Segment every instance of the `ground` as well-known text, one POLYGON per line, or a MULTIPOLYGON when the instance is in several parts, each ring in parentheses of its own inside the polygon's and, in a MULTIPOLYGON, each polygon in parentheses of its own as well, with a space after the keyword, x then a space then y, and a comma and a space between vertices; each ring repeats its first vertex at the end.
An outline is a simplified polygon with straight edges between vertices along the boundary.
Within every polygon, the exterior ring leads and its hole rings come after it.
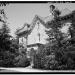
POLYGON ((43 70, 45 71, 36 69, 26 68, 1 68, 2 70, 0 72, 47 72, 45 70, 43 70))
POLYGON ((75 70, 45 70, 33 69, 29 67, 23 68, 5 68, 1 67, 0 69, 3 69, 1 70, 0 70, 0 74, 2 71, 2 73, 7 72, 11 73, 9 72, 24 72, 22 73, 26 72, 24 73, 29 72, 27 73, 31 72, 29 73, 34 72, 36 73, 37 72, 43 73, 46 72, 50 73, 48 72, 52 73, 50 72, 55 73, 53 72, 57 73, 55 72, 61 72, 59 73, 64 72, 68 72, 66 73, 70 72, 74 72, 75 74, 75 70))

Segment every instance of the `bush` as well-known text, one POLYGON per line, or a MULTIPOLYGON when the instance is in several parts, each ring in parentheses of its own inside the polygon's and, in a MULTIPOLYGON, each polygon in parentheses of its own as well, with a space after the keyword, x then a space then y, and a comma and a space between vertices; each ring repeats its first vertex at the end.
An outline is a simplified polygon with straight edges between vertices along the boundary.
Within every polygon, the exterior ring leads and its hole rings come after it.
POLYGON ((14 67, 14 62, 13 61, 15 57, 15 55, 8 51, 5 51, 1 57, 0 55, 0 66, 3 67, 14 67))
POLYGON ((54 67, 58 64, 56 60, 55 59, 55 53, 54 55, 53 50, 52 52, 49 46, 49 48, 47 47, 42 47, 40 48, 38 49, 40 50, 36 50, 39 52, 35 53, 36 54, 32 57, 34 57, 33 62, 33 68, 44 69, 53 69, 57 67, 54 67))
POLYGON ((63 45, 60 47, 56 44, 56 45, 51 46, 53 47, 45 47, 45 46, 40 48, 39 47, 37 51, 33 56, 33 68, 44 69, 46 69, 49 70, 47 69, 52 70, 70 70, 75 69, 75 45, 73 44, 74 45, 70 44, 65 45, 67 46, 63 45))
POLYGON ((55 51, 56 59, 57 60, 59 65, 58 68, 59 69, 64 69, 62 70, 66 69, 64 70, 70 70, 75 69, 75 49, 74 45, 70 44, 72 45, 64 46, 66 47, 63 46, 59 48, 59 49, 55 51))
POLYGON ((25 67, 30 65, 30 61, 27 57, 26 54, 26 50, 24 49, 23 48, 20 54, 19 51, 19 50, 12 46, 11 45, 12 52, 11 50, 9 51, 10 50, 6 51, 1 50, 0 55, 0 66, 3 67, 25 67))
POLYGON ((62 70, 68 70, 75 69, 75 50, 74 52, 75 48, 74 45, 70 45, 63 47, 65 46, 59 47, 58 47, 54 45, 54 47, 48 47, 50 48, 46 47, 42 47, 38 49, 40 50, 37 50, 38 52, 37 51, 33 57, 34 58, 33 61, 33 68, 44 69, 57 70, 55 69, 62 70))
POLYGON ((25 56, 27 55, 20 55, 16 57, 14 61, 14 65, 17 67, 26 67, 30 65, 30 60, 25 56))
POLYGON ((36 54, 32 57, 35 58, 31 61, 33 61, 33 68, 36 68, 41 69, 41 56, 38 54, 36 54))

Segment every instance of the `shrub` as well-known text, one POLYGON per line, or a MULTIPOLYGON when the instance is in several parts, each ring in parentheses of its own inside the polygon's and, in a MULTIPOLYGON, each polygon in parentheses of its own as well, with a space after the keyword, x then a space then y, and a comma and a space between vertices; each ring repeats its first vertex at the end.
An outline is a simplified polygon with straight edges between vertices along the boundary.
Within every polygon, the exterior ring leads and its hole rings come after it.
POLYGON ((47 47, 43 47, 39 48, 39 50, 36 50, 39 52, 35 53, 36 54, 32 57, 34 57, 33 62, 34 66, 33 64, 33 68, 44 69, 54 69, 57 64, 58 64, 56 60, 55 59, 55 54, 53 54, 53 50, 52 52, 49 46, 49 48, 47 47))
POLYGON ((57 50, 55 51, 56 59, 57 60, 59 65, 58 68, 59 69, 64 69, 62 70, 66 69, 64 70, 70 70, 75 69, 74 66, 75 68, 75 50, 74 52, 75 48, 74 45, 70 44, 72 45, 68 45, 64 47, 65 46, 63 46, 57 50))
POLYGON ((30 65, 30 60, 25 56, 27 55, 20 55, 16 57, 14 61, 14 65, 17 67, 26 67, 30 65))
POLYGON ((0 55, 0 66, 3 67, 14 67, 14 62, 13 61, 15 57, 15 55, 8 51, 5 51, 1 57, 0 55))

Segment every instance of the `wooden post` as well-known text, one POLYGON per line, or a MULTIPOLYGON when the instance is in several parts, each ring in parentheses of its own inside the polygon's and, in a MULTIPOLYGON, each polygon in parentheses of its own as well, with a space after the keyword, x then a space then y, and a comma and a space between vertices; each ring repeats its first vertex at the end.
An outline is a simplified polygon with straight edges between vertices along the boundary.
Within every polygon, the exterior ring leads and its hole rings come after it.
POLYGON ((19 44, 19 36, 17 36, 17 44, 19 44))
POLYGON ((28 40, 28 36, 23 37, 26 39, 25 46, 26 50, 27 48, 28 40))

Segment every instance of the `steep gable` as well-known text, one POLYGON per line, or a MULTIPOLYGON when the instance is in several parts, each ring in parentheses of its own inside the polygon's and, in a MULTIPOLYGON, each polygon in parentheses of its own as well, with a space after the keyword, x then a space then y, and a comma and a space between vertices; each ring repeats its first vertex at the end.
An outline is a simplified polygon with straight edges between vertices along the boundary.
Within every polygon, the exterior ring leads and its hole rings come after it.
POLYGON ((17 30, 16 33, 19 37, 20 36, 24 34, 30 34, 34 28, 38 20, 42 25, 44 25, 46 28, 46 22, 52 20, 53 19, 52 16, 49 16, 44 18, 37 15, 35 15, 35 17, 33 19, 31 24, 27 24, 26 22, 22 28, 17 30), (28 26, 29 26, 29 27, 28 28, 28 26))
POLYGON ((33 28, 31 32, 28 36, 28 44, 32 44, 37 43, 45 44, 46 42, 46 38, 48 38, 47 34, 45 33, 45 29, 46 29, 44 25, 38 20, 37 19, 36 23, 33 28))

